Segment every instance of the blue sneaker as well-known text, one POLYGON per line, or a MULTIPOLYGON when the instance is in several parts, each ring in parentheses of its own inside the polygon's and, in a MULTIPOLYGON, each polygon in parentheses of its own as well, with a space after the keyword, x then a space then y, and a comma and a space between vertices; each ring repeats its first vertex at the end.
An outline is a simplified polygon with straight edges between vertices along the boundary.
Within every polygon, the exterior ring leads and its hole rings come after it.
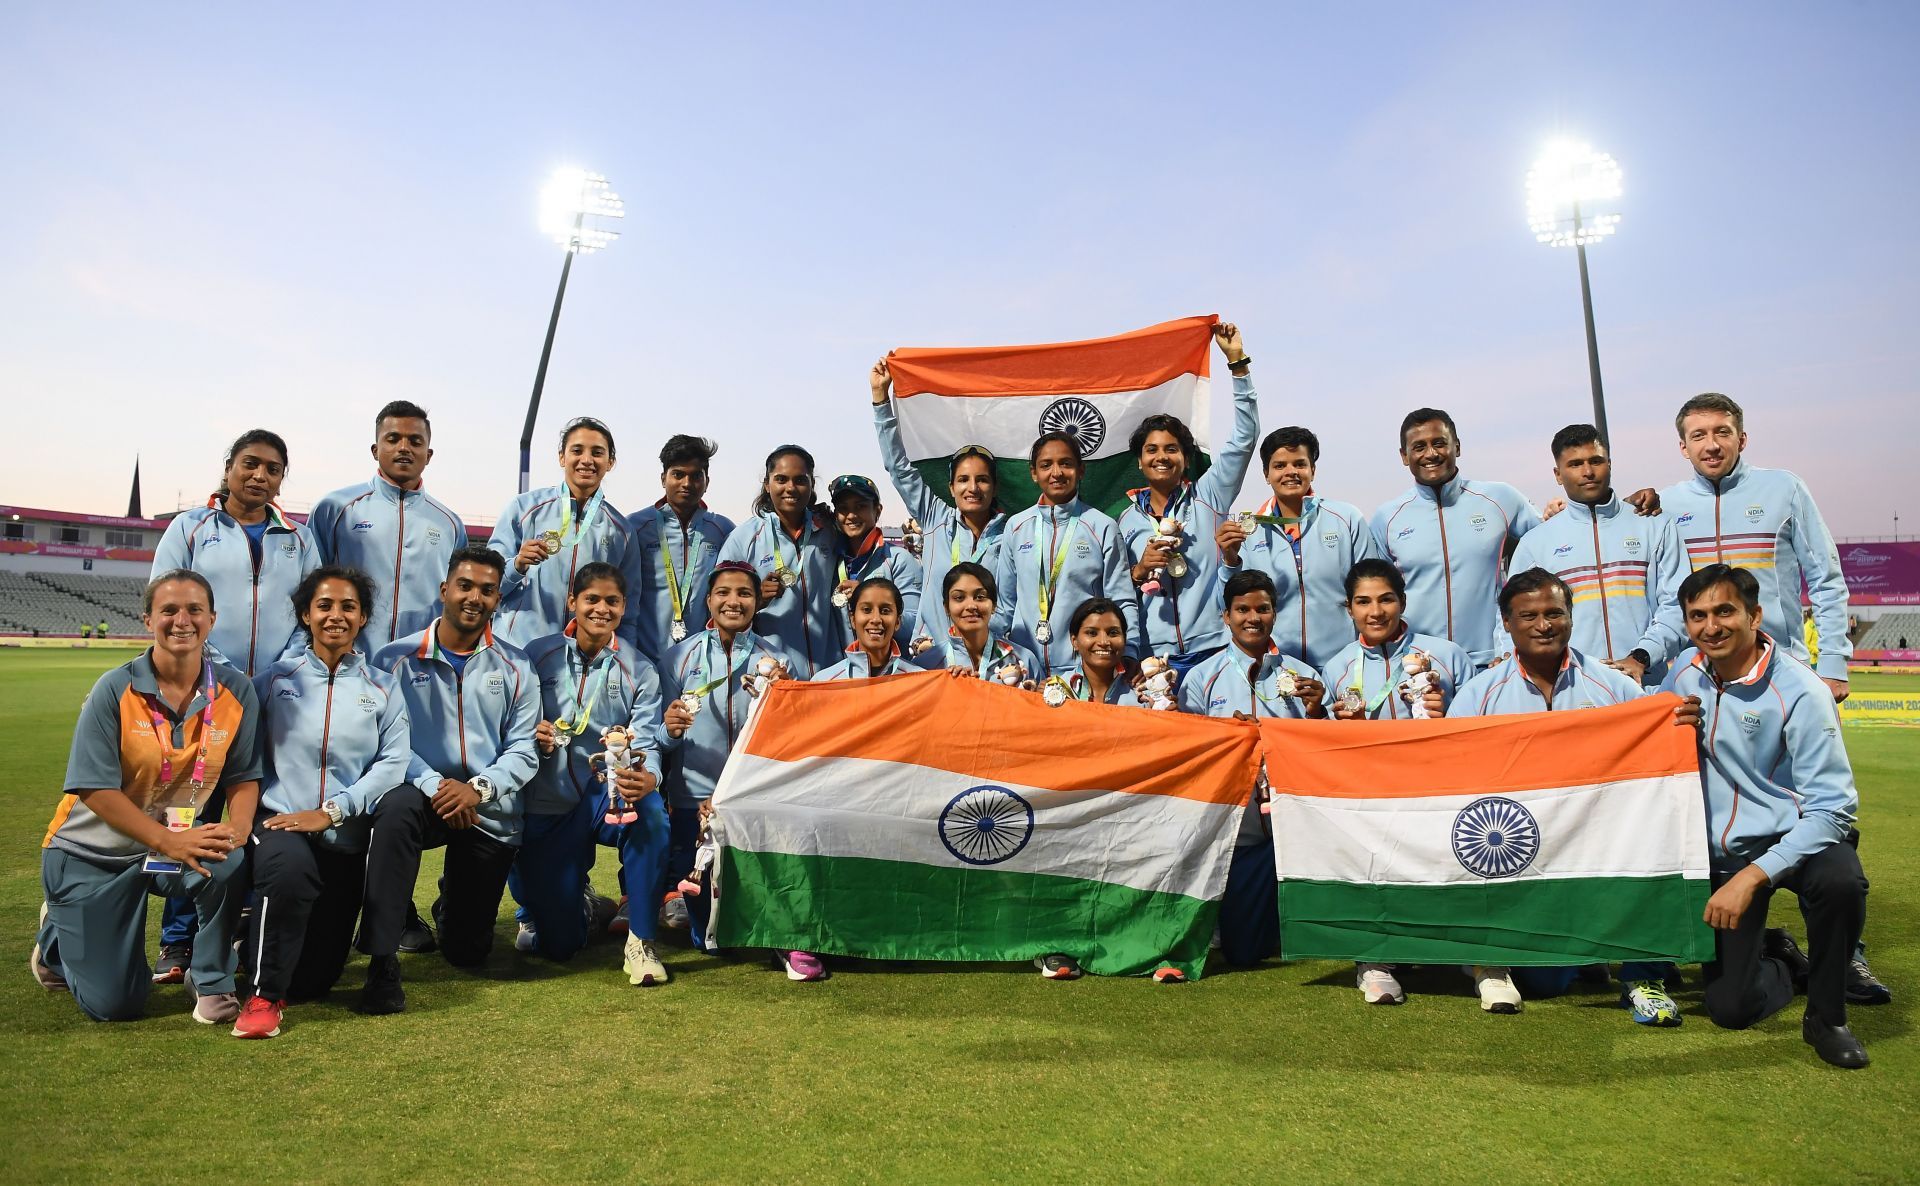
POLYGON ((1630 1009, 1633 1021, 1638 1024, 1663 1028, 1681 1026, 1683 1019, 1679 1012, 1677 1004, 1659 980, 1639 980, 1626 983, 1621 999, 1622 1004, 1630 1009))

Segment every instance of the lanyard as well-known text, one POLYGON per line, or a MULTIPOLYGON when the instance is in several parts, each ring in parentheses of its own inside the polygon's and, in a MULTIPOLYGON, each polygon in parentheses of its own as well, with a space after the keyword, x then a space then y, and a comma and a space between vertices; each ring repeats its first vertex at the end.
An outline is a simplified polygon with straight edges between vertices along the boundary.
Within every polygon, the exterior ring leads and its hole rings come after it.
MULTIPOLYGON (((211 663, 203 661, 202 695, 205 702, 201 715, 201 730, 196 745, 191 777, 191 789, 196 792, 204 788, 206 772, 206 755, 214 722, 215 683, 211 663)), ((149 707, 155 739, 161 749, 162 759, 159 780, 162 788, 170 787, 174 778, 173 751, 171 742, 172 726, 161 710, 158 696, 149 697, 149 707)))
MULTIPOLYGON (((728 682, 735 676, 744 671, 748 662, 752 658, 754 649, 749 645, 741 645, 742 655, 738 664, 717 678, 709 680, 684 694, 690 694, 698 698, 703 697, 712 690, 728 682)), ((713 666, 707 661, 714 636, 709 631, 707 644, 703 645, 700 672, 701 676, 705 676, 711 672, 713 666)), ((740 639, 736 637, 737 644, 740 639)))
MULTIPOLYGON (((684 599, 679 578, 674 567, 667 541, 666 525, 669 512, 663 508, 655 508, 660 517, 659 528, 661 555, 673 613, 673 620, 679 622, 684 620, 684 599)), ((683 548, 691 549, 694 533, 683 528, 683 548)), ((690 574, 694 566, 696 557, 689 555, 687 569, 690 574)))
MULTIPOLYGON (((1078 700, 1091 702, 1091 685, 1082 672, 1075 671, 1066 679, 1070 694, 1078 700)), ((1103 703, 1113 703, 1113 697, 1123 685, 1117 678, 1110 682, 1103 703)))
MULTIPOLYGON (((962 562, 961 537, 963 533, 972 535, 964 520, 956 516, 952 524, 952 535, 950 545, 950 567, 962 562)), ((991 545, 984 528, 976 546, 970 547, 963 558, 968 561, 978 563, 982 561, 991 545)))
MULTIPOLYGON (((787 535, 776 513, 769 515, 775 534, 772 543, 776 572, 785 574, 789 571, 780 547, 781 538, 787 535)), ((799 538, 793 540, 796 552, 794 565, 797 569, 804 562, 804 550, 806 537, 811 528, 811 514, 807 522, 803 522, 799 538)), ((791 587, 798 579, 796 575, 792 580, 783 578, 781 582, 783 586, 791 587)))
POLYGON ((1040 553, 1041 581, 1037 592, 1040 621, 1049 621, 1053 599, 1061 573, 1065 555, 1078 516, 1069 514, 1066 531, 1063 538, 1055 518, 1055 508, 1049 507, 1048 522, 1059 545, 1055 549, 1050 571, 1047 571, 1044 550, 1040 553))
MULTIPOLYGON (((1258 674, 1264 663, 1265 655, 1250 662, 1247 674, 1247 678, 1250 694, 1251 715, 1258 718, 1260 704, 1268 705, 1269 716, 1280 717, 1279 712, 1272 707, 1277 702, 1287 698, 1277 694, 1270 696, 1260 692, 1258 674)), ((1284 668, 1284 662, 1277 660, 1276 673, 1284 668)))
POLYGON ((990 637, 978 664, 974 664, 967 650, 965 641, 956 628, 950 625, 946 652, 949 666, 959 666, 952 661, 956 656, 964 658, 981 678, 989 678, 1002 668, 1019 664, 1011 644, 990 637))
MULTIPOLYGON (((613 664, 610 658, 600 664, 599 669, 584 696, 576 700, 571 665, 571 654, 579 654, 576 648, 571 651, 567 678, 562 685, 562 702, 565 712, 561 719, 555 723, 557 731, 568 736, 579 736, 586 731, 593 707, 600 697, 613 664)), ((582 656, 582 663, 591 663, 582 656)))
POLYGON ((570 546, 578 543, 590 525, 604 498, 604 488, 597 489, 583 509, 576 529, 573 524, 573 499, 570 488, 563 487, 563 511, 560 531, 562 546, 570 546))
POLYGON ((857 560, 868 557, 866 564, 854 574, 863 580, 874 568, 877 562, 884 559, 886 554, 881 533, 877 527, 871 531, 851 557, 841 559, 838 565, 838 579, 841 584, 851 579, 848 559, 857 560))
MULTIPOLYGON (((1156 525, 1161 517, 1178 517, 1176 513, 1181 502, 1191 492, 1191 483, 1184 480, 1169 498, 1164 512, 1156 516, 1151 509, 1151 487, 1146 487, 1130 492, 1134 495, 1136 508, 1146 517, 1151 525, 1156 525)), ((1183 526, 1187 520, 1182 519, 1183 526)))
POLYGON ((1368 697, 1365 685, 1365 673, 1367 665, 1367 657, 1363 648, 1359 668, 1359 681, 1357 687, 1369 718, 1386 702, 1394 686, 1392 667, 1393 658, 1383 649, 1381 654, 1385 673, 1385 683, 1379 694, 1374 697, 1368 697))

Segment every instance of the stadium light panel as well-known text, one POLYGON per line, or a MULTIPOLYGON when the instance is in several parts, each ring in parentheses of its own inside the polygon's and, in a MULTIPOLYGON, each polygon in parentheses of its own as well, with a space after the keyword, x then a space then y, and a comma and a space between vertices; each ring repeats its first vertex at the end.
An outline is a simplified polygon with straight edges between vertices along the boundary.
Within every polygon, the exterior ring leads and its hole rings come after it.
POLYGON ((1609 154, 1594 151, 1587 143, 1564 139, 1552 140, 1527 176, 1529 226, 1538 242, 1555 246, 1585 246, 1615 233, 1621 214, 1609 207, 1621 197, 1621 168, 1609 154))
POLYGON ((542 190, 540 197, 540 229, 562 246, 575 253, 590 253, 607 248, 619 235, 620 231, 598 224, 595 220, 624 219, 624 202, 612 189, 605 176, 576 168, 557 169, 542 190))

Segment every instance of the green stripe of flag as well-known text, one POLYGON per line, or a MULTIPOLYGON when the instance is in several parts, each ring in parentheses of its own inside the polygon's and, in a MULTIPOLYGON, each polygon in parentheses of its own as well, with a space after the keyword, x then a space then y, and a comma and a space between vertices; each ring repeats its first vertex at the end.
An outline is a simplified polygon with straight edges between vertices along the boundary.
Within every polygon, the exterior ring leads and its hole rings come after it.
POLYGON ((1139 975, 1170 963, 1195 979, 1202 973, 1219 902, 1069 877, 974 868, 951 868, 869 858, 809 856, 723 848, 715 930, 721 944, 902 960, 1016 961, 1056 952, 1072 956, 1088 971, 1102 975, 1139 975))
POLYGON ((1674 875, 1640 878, 1561 878, 1445 886, 1372 886, 1341 882, 1289 880, 1280 883, 1281 949, 1286 958, 1330 958, 1380 963, 1557 966, 1619 960, 1704 961, 1713 958, 1713 934, 1701 918, 1709 891, 1706 881, 1674 875))
MULTIPOLYGON (((1116 519, 1128 503, 1127 490, 1145 485, 1145 479, 1131 453, 1089 461, 1079 493, 1084 502, 1116 519)), ((1039 497, 1038 488, 1031 478, 1028 460, 1023 458, 998 458, 996 468, 998 505, 1011 513, 1035 504, 1039 497)), ((913 462, 924 482, 945 501, 951 504, 947 457, 913 462)), ((1190 467, 1189 478, 1196 478, 1210 468, 1211 456, 1203 451, 1196 466, 1190 467)))

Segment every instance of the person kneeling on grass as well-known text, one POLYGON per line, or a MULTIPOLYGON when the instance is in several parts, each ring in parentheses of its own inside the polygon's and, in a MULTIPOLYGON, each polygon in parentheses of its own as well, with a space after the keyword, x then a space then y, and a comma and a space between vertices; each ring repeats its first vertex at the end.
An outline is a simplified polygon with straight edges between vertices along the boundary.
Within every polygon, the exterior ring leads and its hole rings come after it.
POLYGON ((660 794, 660 680, 653 665, 617 636, 629 608, 626 577, 611 564, 594 562, 575 572, 567 605, 572 618, 565 630, 530 642, 527 655, 540 682, 541 718, 535 736, 542 763, 523 794, 526 832, 508 884, 521 907, 516 949, 567 961, 597 932, 605 932, 616 915, 613 901, 591 892, 589 879, 598 846, 620 851, 620 881, 628 904, 623 966, 633 986, 664 985, 670 977, 654 946, 659 916, 651 904, 667 869, 668 819, 660 794), (591 760, 604 749, 601 736, 616 727, 631 733, 628 765, 609 769, 591 760))
POLYGON ((396 951, 424 847, 447 848, 440 896, 433 908, 442 952, 455 967, 478 967, 490 952, 500 899, 522 836, 521 789, 539 767, 535 740, 540 708, 539 684, 524 652, 492 635, 491 620, 499 605, 505 561, 498 552, 475 546, 455 551, 441 589, 442 613, 425 631, 395 641, 377 654, 375 664, 397 676, 412 723, 408 789, 384 796, 376 806, 366 869, 366 901, 359 946, 371 959, 359 1007, 368 1014, 397 1013, 406 1008, 396 951))
MULTIPOLYGON (((1571 648, 1572 594, 1565 581, 1545 569, 1535 568, 1512 576, 1498 594, 1500 624, 1513 641, 1512 657, 1465 682, 1445 711, 1454 718, 1601 707, 1631 701, 1645 693, 1637 681, 1602 661, 1571 648)), ((1541 998, 1559 995, 1572 985, 1580 969, 1571 966, 1519 968, 1476 966, 1466 970, 1475 983, 1483 1011, 1512 1015, 1522 1010, 1523 996, 1541 998)), ((1634 1022, 1662 1028, 1681 1025, 1680 1014, 1664 983, 1676 973, 1671 961, 1623 963, 1621 1004, 1629 1008, 1634 1022)), ((1700 704, 1696 697, 1676 707, 1675 725, 1691 727, 1700 723, 1700 704)))
POLYGON ((397 786, 405 794, 411 722, 394 676, 371 665, 355 647, 376 597, 372 580, 357 569, 329 565, 308 573, 291 596, 308 645, 275 663, 254 680, 265 718, 267 750, 271 760, 252 837, 254 903, 246 945, 252 949, 253 993, 231 1031, 236 1038, 263 1039, 278 1036, 286 1002, 318 999, 329 992, 343 971, 362 904, 365 857, 372 808, 397 786))
POLYGON ((84 702, 74 731, 61 803, 42 843, 42 881, 46 896, 30 964, 36 979, 50 991, 70 991, 83 1013, 97 1021, 128 1020, 142 1015, 153 981, 144 955, 148 894, 173 895, 192 904, 199 932, 185 980, 196 1001, 192 1017, 203 1024, 229 1024, 240 1012, 235 990, 237 958, 231 942, 245 888, 245 846, 259 797, 262 760, 255 690, 242 673, 204 654, 215 619, 213 592, 205 577, 187 569, 161 573, 144 591, 142 615, 154 643, 145 653, 99 677, 84 702), (224 794, 226 821, 199 815, 218 794, 224 794))
MULTIPOLYGON (((1408 659, 1422 656, 1431 675, 1422 697, 1422 710, 1429 716, 1442 716, 1457 687, 1474 669, 1465 649, 1445 639, 1412 631, 1405 623, 1406 589, 1404 577, 1390 562, 1369 556, 1352 565, 1344 578, 1346 609, 1359 637, 1333 656, 1323 674, 1333 717, 1342 720, 1405 719, 1415 714, 1414 704, 1402 695, 1409 682, 1408 659)), ((1365 1002, 1376 1006, 1404 1004, 1405 993, 1390 964, 1357 963, 1356 982, 1365 1002)))
POLYGON ((1864 923, 1868 886, 1857 853, 1847 841, 1859 800, 1831 691, 1808 664, 1790 654, 1762 629, 1762 597, 1758 579, 1745 570, 1714 563, 1695 571, 1680 585, 1679 598, 1693 650, 1678 659, 1662 688, 1703 699, 1709 725, 1699 740, 1700 769, 1707 805, 1713 890, 1704 917, 1715 930, 1716 960, 1706 968, 1706 1007, 1716 1026, 1750 1028, 1788 1005, 1795 994, 1788 966, 1763 950, 1769 902, 1777 887, 1794 891, 1807 922, 1809 971, 1802 1037, 1824 1061, 1849 1070, 1868 1066, 1868 1053, 1847 1026, 1846 1002, 1849 967, 1864 923))
MULTIPOLYGON (((782 646, 752 631, 763 585, 755 565, 745 561, 722 560, 709 575, 706 608, 711 624, 670 650, 663 674, 665 787, 670 815, 669 876, 677 881, 694 872, 702 828, 700 807, 711 798, 717 779, 755 701, 741 682, 766 661, 776 678, 786 678, 798 660, 782 646)), ((708 924, 712 904, 710 891, 689 897, 676 893, 667 900, 667 909, 684 909, 694 948, 709 951, 708 924)))
MULTIPOLYGON (((1275 585, 1267 573, 1245 569, 1229 577, 1223 595, 1230 644, 1186 672, 1176 691, 1179 709, 1194 714, 1253 721, 1264 718, 1326 718, 1325 688, 1312 668, 1274 647, 1275 585)), ((1265 811, 1265 778, 1250 791, 1220 908, 1221 951, 1229 964, 1248 967, 1275 953, 1279 943, 1278 884, 1270 816, 1265 811)))

